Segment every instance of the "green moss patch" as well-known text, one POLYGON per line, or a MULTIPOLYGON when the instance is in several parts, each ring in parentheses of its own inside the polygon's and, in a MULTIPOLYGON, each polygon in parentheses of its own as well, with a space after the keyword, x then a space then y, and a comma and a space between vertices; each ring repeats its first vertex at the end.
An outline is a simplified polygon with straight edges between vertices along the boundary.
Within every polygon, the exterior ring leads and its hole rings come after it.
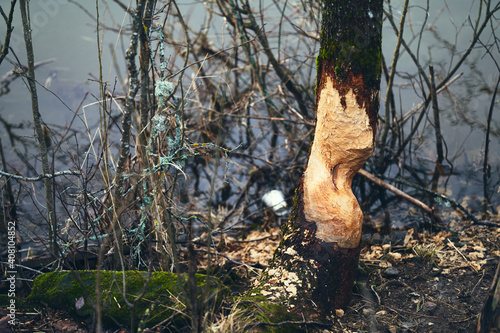
MULTIPOLYGON (((121 325, 129 327, 133 315, 136 323, 142 322, 145 327, 152 327, 168 318, 172 318, 172 325, 186 325, 189 319, 185 310, 185 302, 187 290, 187 275, 181 275, 165 272, 153 272, 148 282, 148 272, 130 271, 122 272, 100 271, 100 292, 103 323, 112 326, 121 325), (128 303, 135 303, 135 309, 133 313, 123 298, 123 290, 128 303), (125 289, 123 282, 123 274, 125 274, 125 289), (135 300, 142 295, 139 300, 135 300)), ((70 272, 52 272, 38 276, 35 280, 31 294, 28 299, 33 302, 68 311, 72 314, 85 319, 91 319, 94 312, 91 304, 95 304, 96 297, 96 271, 77 271, 80 281, 70 272), (90 300, 86 295, 90 295, 90 300)), ((211 303, 212 308, 219 307, 222 299, 227 292, 227 288, 222 285, 219 280, 213 277, 209 279, 204 275, 196 274, 198 302, 200 305, 208 299, 211 303), (210 284, 209 297, 202 294, 208 280, 210 284)))
POLYGON ((288 299, 270 300, 262 293, 262 285, 252 289, 243 296, 238 297, 234 300, 243 311, 244 315, 242 317, 248 322, 247 329, 252 332, 292 333, 308 331, 306 327, 312 328, 316 326, 313 325, 304 325, 304 321, 316 321, 322 327, 329 327, 329 323, 318 317, 317 309, 312 306, 291 305, 288 299), (320 322, 325 321, 325 325, 320 322))

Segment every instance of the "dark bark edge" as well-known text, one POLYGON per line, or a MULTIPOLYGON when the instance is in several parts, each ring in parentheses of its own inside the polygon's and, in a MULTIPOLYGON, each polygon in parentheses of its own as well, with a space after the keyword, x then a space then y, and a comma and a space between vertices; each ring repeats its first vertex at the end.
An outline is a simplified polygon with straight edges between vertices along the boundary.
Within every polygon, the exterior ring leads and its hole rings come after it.
POLYGON ((375 134, 379 103, 378 92, 380 88, 382 57, 381 47, 383 0, 327 0, 323 2, 322 23, 322 30, 320 36, 321 45, 319 54, 317 58, 317 99, 325 83, 327 77, 331 77, 333 82, 337 82, 340 86, 335 88, 343 95, 347 94, 348 89, 353 88, 357 97, 358 106, 366 108, 372 128, 375 134))

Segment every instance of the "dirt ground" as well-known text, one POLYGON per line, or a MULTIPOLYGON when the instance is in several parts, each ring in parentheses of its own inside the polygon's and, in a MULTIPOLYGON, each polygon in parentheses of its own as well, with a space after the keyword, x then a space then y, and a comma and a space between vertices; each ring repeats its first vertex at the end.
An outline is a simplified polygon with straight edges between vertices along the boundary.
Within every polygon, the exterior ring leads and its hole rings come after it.
MULTIPOLYGON (((406 230, 396 230, 384 236, 378 233, 367 235, 361 255, 359 269, 351 303, 347 310, 334 319, 335 324, 330 331, 341 332, 474 332, 478 316, 492 281, 500 255, 500 228, 474 226, 462 227, 463 231, 428 233, 417 233, 414 229, 406 230)), ((245 263, 266 265, 279 241, 279 230, 271 230, 271 237, 264 232, 255 232, 249 235, 244 243, 227 253, 229 257, 245 263), (261 239, 257 244, 250 245, 252 239, 261 239)))
POLYGON ((426 235, 417 235, 410 231, 406 235, 402 246, 370 245, 365 248, 361 262, 364 272, 358 275, 355 293, 349 309, 342 318, 338 318, 336 327, 338 331, 401 332, 473 332, 476 326, 477 316, 480 311, 492 281, 500 252, 499 236, 500 229, 495 230, 479 227, 472 227, 456 234, 444 232, 426 235))
MULTIPOLYGON (((386 235, 372 233, 365 237, 357 278, 351 303, 344 313, 338 313, 331 328, 319 330, 326 332, 473 332, 487 292, 491 284, 500 255, 500 228, 470 226, 455 232, 417 233, 414 229, 394 231, 386 235)), ((235 267, 240 265, 256 275, 271 259, 280 237, 280 230, 275 227, 248 232, 244 237, 226 237, 219 256, 220 263, 235 267)), ((43 307, 29 312, 17 312, 17 326, 9 328, 7 324, 6 310, 0 313, 0 332, 88 332, 89 328, 63 311, 43 307)), ((112 330, 108 332, 127 332, 124 330, 112 330)), ((303 331, 315 331, 308 328, 303 331)))

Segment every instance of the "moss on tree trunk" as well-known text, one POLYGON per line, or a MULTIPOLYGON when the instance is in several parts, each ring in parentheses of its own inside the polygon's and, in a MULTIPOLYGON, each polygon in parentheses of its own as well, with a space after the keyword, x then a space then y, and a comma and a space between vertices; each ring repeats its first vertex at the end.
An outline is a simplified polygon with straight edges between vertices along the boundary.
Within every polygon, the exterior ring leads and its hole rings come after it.
POLYGON ((266 303, 274 304, 284 311, 276 311, 287 316, 274 316, 271 312, 268 317, 277 320, 292 320, 296 318, 314 320, 323 320, 348 304, 359 258, 362 221, 364 217, 351 189, 352 179, 373 151, 379 102, 379 92, 381 69, 381 33, 383 2, 379 0, 328 0, 323 3, 321 46, 317 62, 317 110, 315 136, 305 173, 296 192, 294 207, 289 219, 283 228, 283 239, 275 254, 273 262, 263 274, 257 286, 250 292, 249 296, 265 298, 265 302, 260 298, 260 308, 266 303))

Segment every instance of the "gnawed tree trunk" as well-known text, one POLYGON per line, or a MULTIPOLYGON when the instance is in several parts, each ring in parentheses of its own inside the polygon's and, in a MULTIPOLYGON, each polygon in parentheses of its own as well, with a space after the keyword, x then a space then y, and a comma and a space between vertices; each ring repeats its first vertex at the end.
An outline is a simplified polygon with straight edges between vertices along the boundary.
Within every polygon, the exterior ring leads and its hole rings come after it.
POLYGON ((249 295, 263 295, 269 301, 287 305, 292 312, 322 318, 347 305, 349 301, 359 257, 363 214, 351 189, 352 179, 373 151, 378 108, 381 66, 381 30, 383 5, 382 0, 325 0, 323 8, 320 54, 317 63, 317 110, 315 136, 306 170, 297 190, 292 214, 283 229, 283 239, 276 253, 272 264, 260 279, 261 285, 253 290, 249 295))

